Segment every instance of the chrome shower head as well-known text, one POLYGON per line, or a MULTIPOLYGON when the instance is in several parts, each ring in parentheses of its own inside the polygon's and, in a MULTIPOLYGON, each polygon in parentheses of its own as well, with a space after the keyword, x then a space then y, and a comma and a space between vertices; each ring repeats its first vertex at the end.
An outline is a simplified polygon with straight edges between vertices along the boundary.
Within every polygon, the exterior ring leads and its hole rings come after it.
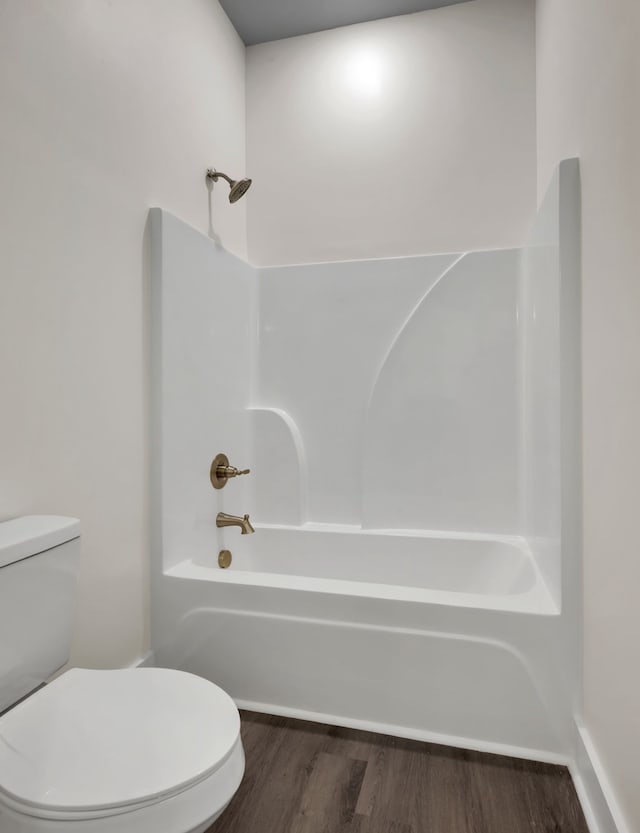
POLYGON ((252 181, 250 178, 247 178, 239 180, 233 180, 225 174, 214 169, 207 169, 207 178, 216 183, 220 176, 230 184, 229 202, 234 203, 244 195, 251 185, 252 181))

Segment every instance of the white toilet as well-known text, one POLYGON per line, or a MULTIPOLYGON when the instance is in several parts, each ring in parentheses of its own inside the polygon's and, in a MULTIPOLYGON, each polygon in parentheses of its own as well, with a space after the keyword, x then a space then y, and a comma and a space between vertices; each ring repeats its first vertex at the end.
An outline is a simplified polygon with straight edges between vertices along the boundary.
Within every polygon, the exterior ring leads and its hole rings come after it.
POLYGON ((79 521, 53 516, 31 516, 0 523, 0 712, 9 708, 0 718, 0 833, 189 833, 203 833, 224 810, 240 784, 245 769, 239 715, 231 698, 215 684, 188 673, 166 669, 140 668, 106 671, 71 669, 12 708, 10 707, 45 681, 68 660, 79 552, 79 521))

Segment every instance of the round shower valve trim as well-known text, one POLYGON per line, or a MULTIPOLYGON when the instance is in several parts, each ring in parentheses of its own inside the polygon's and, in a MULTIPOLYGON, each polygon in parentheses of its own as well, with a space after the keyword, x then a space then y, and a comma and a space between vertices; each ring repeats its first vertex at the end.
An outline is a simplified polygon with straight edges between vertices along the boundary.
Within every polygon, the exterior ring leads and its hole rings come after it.
POLYGON ((220 453, 213 459, 210 470, 210 477, 211 483, 214 489, 219 489, 224 488, 229 479, 250 473, 250 469, 241 470, 234 466, 230 466, 228 457, 224 454, 220 453))

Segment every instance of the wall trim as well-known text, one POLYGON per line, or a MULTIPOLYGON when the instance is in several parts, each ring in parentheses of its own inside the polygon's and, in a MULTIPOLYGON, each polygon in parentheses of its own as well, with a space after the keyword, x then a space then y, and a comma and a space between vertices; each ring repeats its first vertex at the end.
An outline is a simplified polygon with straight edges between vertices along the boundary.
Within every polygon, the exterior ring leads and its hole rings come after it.
POLYGON ((570 770, 574 783, 588 826, 591 833, 632 833, 625 821, 621 810, 589 732, 583 725, 576 721, 576 751, 575 760, 570 763, 570 770))
MULTIPOLYGON (((234 701, 239 709, 265 714, 285 717, 375 733, 424 742, 493 754, 569 767, 570 763, 566 756, 557 753, 476 739, 415 729, 397 725, 305 710, 301 709, 246 700, 233 697, 234 701)), ((622 829, 619 833, 628 833, 622 829)))

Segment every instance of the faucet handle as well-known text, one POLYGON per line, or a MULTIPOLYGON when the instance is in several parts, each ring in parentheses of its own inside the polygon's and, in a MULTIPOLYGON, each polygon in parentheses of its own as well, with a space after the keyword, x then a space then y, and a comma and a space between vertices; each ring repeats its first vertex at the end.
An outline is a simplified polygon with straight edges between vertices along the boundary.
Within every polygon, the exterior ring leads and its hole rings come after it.
POLYGON ((250 473, 250 469, 241 470, 234 466, 229 465, 228 457, 224 454, 219 454, 213 459, 210 470, 210 478, 212 486, 216 489, 220 489, 224 487, 229 479, 250 473))
POLYGON ((226 478, 227 479, 242 475, 250 474, 250 469, 240 470, 233 466, 226 466, 220 465, 216 467, 216 473, 217 477, 222 479, 226 478))

